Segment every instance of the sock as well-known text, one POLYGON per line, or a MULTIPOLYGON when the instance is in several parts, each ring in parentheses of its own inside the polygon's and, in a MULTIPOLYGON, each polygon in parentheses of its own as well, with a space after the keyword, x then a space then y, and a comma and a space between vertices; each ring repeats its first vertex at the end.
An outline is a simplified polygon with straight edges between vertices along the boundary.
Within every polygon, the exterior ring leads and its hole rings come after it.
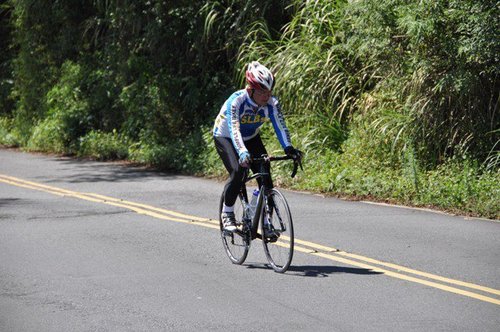
POLYGON ((224 202, 222 212, 225 213, 230 212, 234 212, 234 205, 232 206, 227 206, 224 202))

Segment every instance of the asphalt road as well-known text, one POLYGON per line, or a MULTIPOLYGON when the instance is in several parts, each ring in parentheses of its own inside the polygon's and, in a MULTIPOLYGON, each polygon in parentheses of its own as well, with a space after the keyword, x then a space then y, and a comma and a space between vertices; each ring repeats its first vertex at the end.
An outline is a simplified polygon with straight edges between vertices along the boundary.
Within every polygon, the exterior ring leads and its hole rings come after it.
POLYGON ((200 178, 161 173, 121 165, 23 153, 11 150, 0 150, 0 331, 205 331, 209 330, 286 331, 500 331, 500 222, 472 219, 419 210, 345 201, 303 193, 284 191, 293 212, 297 246, 292 266, 286 274, 275 273, 269 268, 260 241, 253 242, 247 262, 243 266, 232 265, 224 252, 215 223, 218 199, 224 183, 200 178))

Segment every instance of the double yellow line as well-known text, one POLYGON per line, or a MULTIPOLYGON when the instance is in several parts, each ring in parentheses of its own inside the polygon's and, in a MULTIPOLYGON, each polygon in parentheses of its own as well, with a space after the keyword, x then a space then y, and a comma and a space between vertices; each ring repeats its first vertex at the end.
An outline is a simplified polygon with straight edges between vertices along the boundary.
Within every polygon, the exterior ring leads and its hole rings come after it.
POLYGON ((214 225, 215 221, 210 219, 193 216, 142 204, 106 196, 93 193, 85 193, 68 190, 61 188, 50 186, 0 174, 0 182, 16 186, 45 192, 64 197, 71 197, 89 201, 123 208, 131 210, 139 214, 147 215, 155 218, 184 223, 200 223, 210 228, 220 228, 214 225))
MULTIPOLYGON (((295 250, 308 254, 349 265, 358 267, 399 279, 416 283, 498 305, 500 305, 500 290, 420 271, 402 266, 347 252, 338 249, 299 239, 295 239, 295 250)), ((168 221, 192 224, 215 229, 219 229, 219 222, 216 220, 185 214, 148 205, 124 200, 93 193, 84 193, 64 189, 0 174, 0 182, 19 187, 41 191, 65 197, 71 197, 132 210, 137 213, 168 221)))

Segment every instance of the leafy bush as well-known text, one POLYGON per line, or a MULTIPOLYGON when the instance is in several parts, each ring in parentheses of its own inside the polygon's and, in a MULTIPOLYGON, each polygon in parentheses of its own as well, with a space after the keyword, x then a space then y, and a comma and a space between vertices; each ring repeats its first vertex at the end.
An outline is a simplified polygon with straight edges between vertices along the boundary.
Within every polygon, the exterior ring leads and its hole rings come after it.
POLYGON ((161 169, 178 171, 192 174, 205 173, 206 161, 202 158, 204 153, 207 148, 204 144, 201 134, 195 133, 182 139, 177 139, 161 140, 152 132, 142 131, 140 135, 139 141, 131 145, 129 150, 130 160, 155 166, 161 169))
POLYGON ((92 130, 86 135, 80 138, 80 142, 77 155, 80 157, 88 157, 99 160, 115 160, 117 159, 122 160, 128 158, 128 140, 123 137, 115 130, 110 133, 106 133, 92 130))
POLYGON ((88 105, 87 101, 83 98, 80 87, 80 83, 82 80, 83 75, 80 65, 69 62, 65 62, 61 70, 61 76, 57 84, 47 93, 46 100, 48 111, 47 116, 34 127, 32 134, 27 144, 28 150, 47 151, 53 151, 59 153, 75 153, 78 148, 78 140, 80 136, 84 136, 89 129, 92 118, 89 113, 88 105))
MULTIPOLYGON (((276 164, 273 169, 276 184, 337 194, 434 206, 495 217, 500 150, 498 111, 500 43, 497 38, 499 27, 497 2, 492 0, 369 0, 363 1, 331 0, 282 1, 268 0, 220 1, 216 0, 119 2, 97 0, 89 3, 9 0, 0 14, 0 34, 5 37, 0 43, 6 50, 0 57, 0 106, 0 144, 17 144, 28 149, 69 153, 101 159, 128 158, 170 170, 225 176, 225 171, 214 148, 210 130, 219 107, 232 90, 243 84, 244 67, 249 61, 260 60, 276 73, 277 83, 275 91, 281 101, 294 144, 306 154, 306 171, 299 179, 290 179, 290 164, 276 164)), ((281 148, 268 125, 262 132, 270 153, 281 153, 281 148)))
POLYGON ((19 144, 18 140, 16 138, 13 134, 12 132, 13 128, 12 120, 6 117, 0 117, 0 145, 11 147, 18 146, 19 144))
POLYGON ((373 89, 372 97, 376 100, 375 106, 361 103, 359 108, 372 110, 379 105, 393 110, 402 123, 386 117, 384 124, 380 118, 378 123, 388 128, 393 126, 404 131, 414 147, 419 160, 427 167, 433 167, 450 157, 467 155, 484 160, 492 147, 499 139, 489 133, 499 125, 495 118, 496 100, 498 100, 498 54, 500 50, 494 31, 498 26, 495 1, 477 1, 469 0, 408 2, 399 0, 351 2, 346 8, 346 16, 343 29, 350 34, 344 41, 356 55, 371 68, 373 89), (390 100, 383 100, 387 95, 391 96, 390 100))
POLYGON ((422 189, 415 201, 420 204, 449 209, 459 213, 469 213, 478 214, 486 217, 500 219, 500 189, 498 185, 500 182, 500 171, 485 171, 471 160, 452 160, 429 172, 423 178, 422 189))
POLYGON ((9 3, 2 2, 0 5, 0 48, 3 52, 0 52, 0 116, 4 116, 11 115, 14 109, 14 101, 11 97, 14 80, 12 69, 12 60, 14 56, 14 50, 11 46, 11 43, 13 31, 13 27, 11 23, 12 5, 9 3))

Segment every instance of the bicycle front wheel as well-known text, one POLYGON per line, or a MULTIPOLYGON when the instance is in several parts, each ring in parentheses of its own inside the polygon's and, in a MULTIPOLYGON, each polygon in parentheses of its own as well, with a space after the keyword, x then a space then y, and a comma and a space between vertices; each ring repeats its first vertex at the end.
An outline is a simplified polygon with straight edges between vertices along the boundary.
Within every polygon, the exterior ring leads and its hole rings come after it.
POLYGON ((294 233, 291 213, 287 202, 284 196, 277 189, 271 189, 266 197, 266 200, 261 221, 262 240, 266 256, 270 264, 275 271, 279 273, 285 273, 290 265, 293 257, 294 243, 294 233))
POLYGON ((227 231, 224 230, 221 216, 224 199, 224 194, 222 194, 219 206, 219 215, 220 229, 222 241, 225 251, 232 263, 240 265, 244 262, 248 254, 250 242, 250 233, 247 226, 244 224, 243 217, 244 209, 241 195, 240 194, 235 204, 235 215, 237 223, 237 230, 233 232, 227 231))

